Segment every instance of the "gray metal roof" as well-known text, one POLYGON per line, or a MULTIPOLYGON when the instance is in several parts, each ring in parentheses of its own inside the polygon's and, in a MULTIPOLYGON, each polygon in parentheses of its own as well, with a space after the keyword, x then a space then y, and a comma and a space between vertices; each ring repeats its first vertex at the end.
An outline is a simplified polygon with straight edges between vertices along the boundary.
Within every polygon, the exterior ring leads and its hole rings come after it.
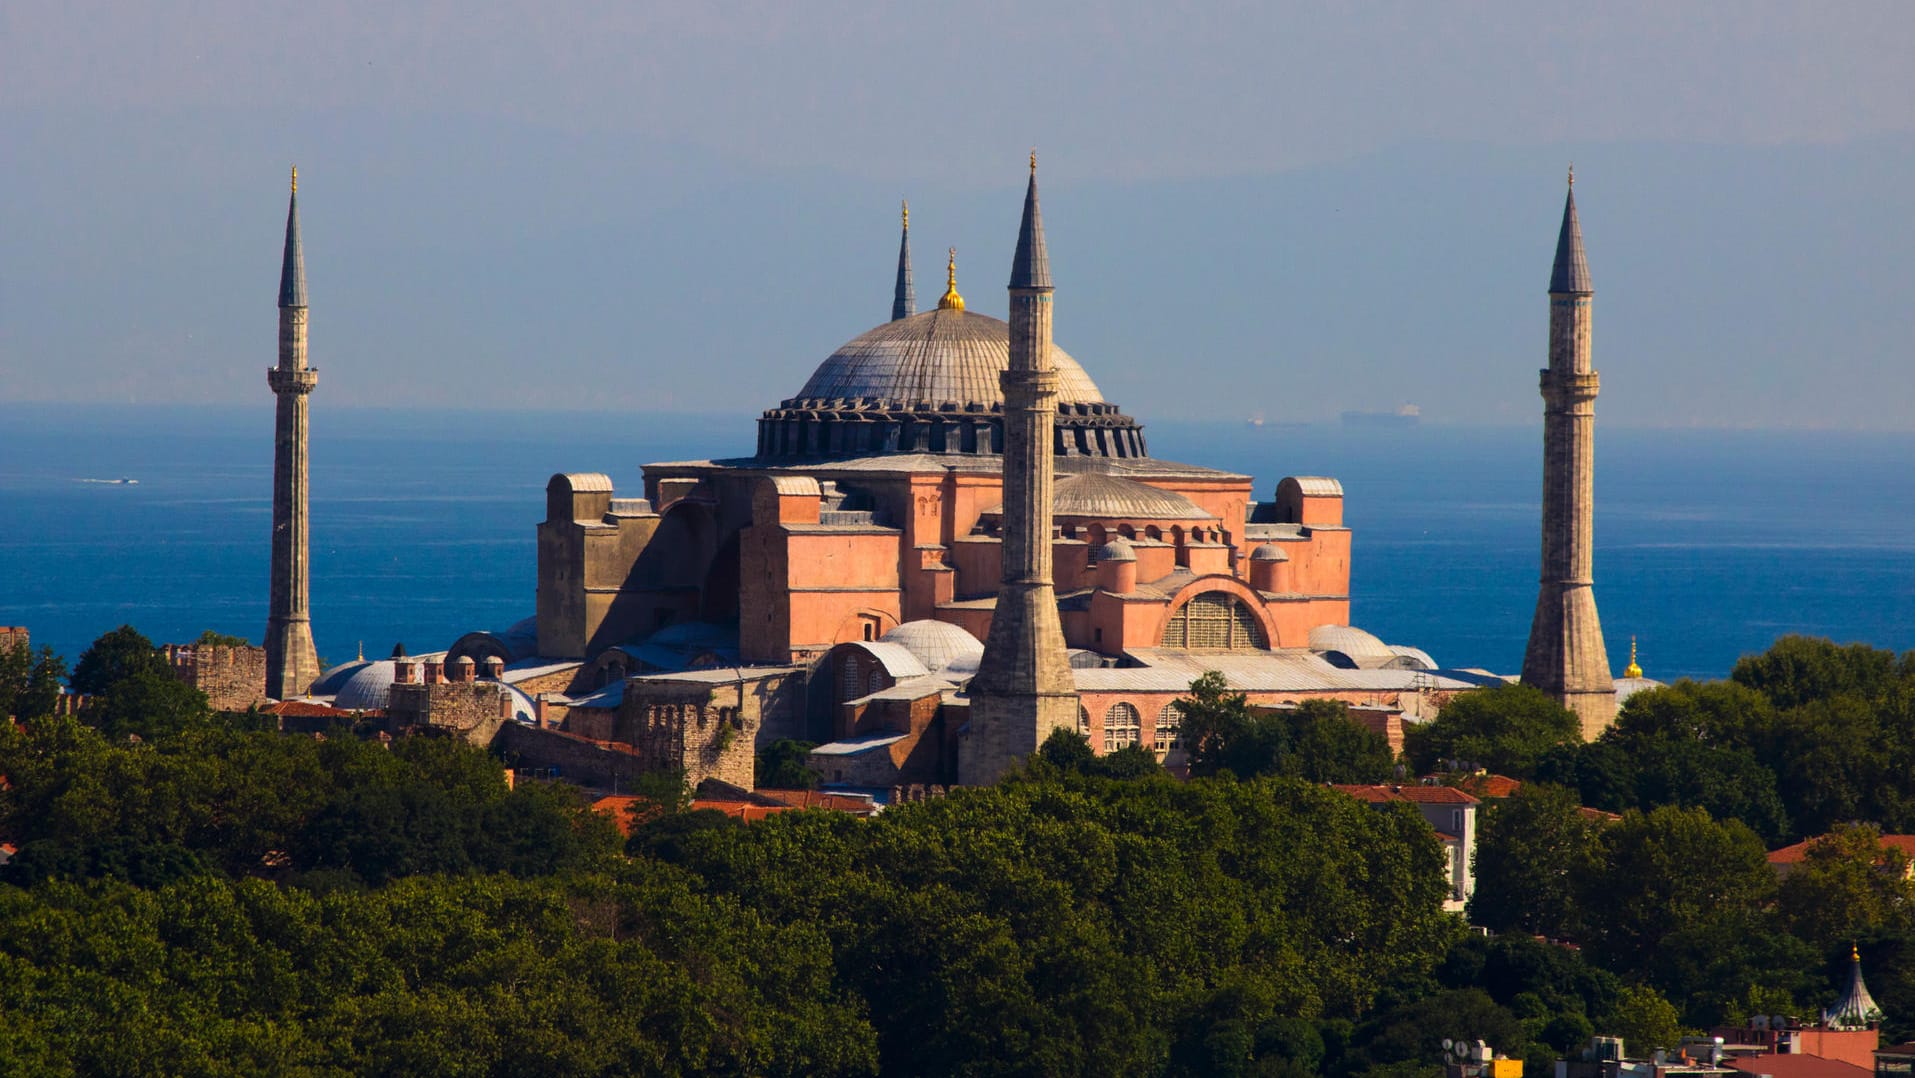
POLYGON ((885 747, 904 739, 907 735, 899 733, 863 736, 819 745, 811 750, 811 756, 846 756, 855 755, 885 747))
POLYGON ((899 645, 907 649, 930 671, 974 672, 984 649, 982 642, 962 628, 951 623, 927 619, 921 619, 902 623, 883 635, 880 642, 899 645))
POLYGON ((891 317, 893 321, 909 317, 916 312, 915 294, 910 254, 907 205, 903 211, 900 247, 892 313, 891 317))
POLYGON ((1574 198, 1572 177, 1563 215, 1549 289, 1553 293, 1570 293, 1593 294, 1593 286, 1588 267, 1574 198))
MULTIPOLYGON (((880 325, 844 344, 821 364, 792 400, 883 400, 1002 404, 999 375, 1008 368, 1008 325, 1001 320, 969 311, 940 308, 880 325)), ((1101 392, 1077 361, 1053 344, 1051 360, 1059 379, 1060 403, 1103 403, 1101 392)))
POLYGON ((1035 154, 1033 154, 1029 181, 1009 285, 1013 289, 1049 289, 1053 287, 1041 219, 1035 175, 1035 154))
POLYGON ((279 290, 278 306, 282 308, 302 308, 307 306, 306 281, 297 209, 296 181, 289 200, 282 264, 282 273, 279 290))
MULTIPOLYGON (((1053 512, 1056 517, 1076 517, 1108 519, 1210 520, 1213 516, 1182 495, 1127 478, 1099 472, 1086 472, 1066 476, 1055 483, 1053 495, 1053 512)), ((983 515, 1002 515, 1002 504, 985 510, 983 515)))
POLYGON ((1428 672, 1399 669, 1344 669, 1333 666, 1306 649, 1282 649, 1269 651, 1193 652, 1171 649, 1133 649, 1126 654, 1144 666, 1072 670, 1077 690, 1085 692, 1183 692, 1197 676, 1209 671, 1222 672, 1231 690, 1277 692, 1347 691, 1405 692, 1422 688, 1465 689, 1485 683, 1485 679, 1454 671, 1428 672))

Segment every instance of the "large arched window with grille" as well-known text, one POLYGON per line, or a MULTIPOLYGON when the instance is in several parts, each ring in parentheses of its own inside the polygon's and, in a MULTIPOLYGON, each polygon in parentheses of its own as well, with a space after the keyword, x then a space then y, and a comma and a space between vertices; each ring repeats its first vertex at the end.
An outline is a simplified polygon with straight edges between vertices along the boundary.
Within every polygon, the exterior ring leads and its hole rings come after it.
POLYGON ((1194 596, 1172 614, 1164 630, 1160 643, 1161 647, 1197 650, 1237 650, 1264 649, 1268 647, 1266 635, 1256 614, 1238 597, 1224 592, 1206 592, 1194 596))
POLYGON ((1104 718, 1104 751, 1109 753, 1138 743, 1140 739, 1141 715, 1136 707, 1126 702, 1119 702, 1108 709, 1104 718))
POLYGON ((1077 730, 1078 733, 1088 739, 1090 735, 1090 718, 1087 709, 1080 704, 1078 715, 1077 730))
POLYGON ((1170 752, 1182 748, 1181 731, 1184 716, 1175 701, 1164 705, 1157 717, 1154 733, 1153 748, 1160 760, 1170 752))

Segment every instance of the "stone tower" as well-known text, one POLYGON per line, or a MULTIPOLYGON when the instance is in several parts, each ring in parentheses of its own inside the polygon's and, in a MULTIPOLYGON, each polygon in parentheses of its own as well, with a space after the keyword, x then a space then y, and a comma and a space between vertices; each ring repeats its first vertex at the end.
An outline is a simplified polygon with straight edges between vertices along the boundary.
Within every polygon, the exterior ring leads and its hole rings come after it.
POLYGON ((1599 391, 1599 376, 1591 365, 1592 287, 1574 200, 1572 169, 1550 286, 1549 366, 1541 371, 1540 386, 1545 408, 1541 566, 1539 594, 1520 680, 1553 696, 1580 717, 1585 739, 1593 739, 1613 721, 1616 709, 1615 694, 1593 592, 1593 403, 1599 391))
POLYGON ((268 382, 276 397, 273 514, 269 619, 265 636, 267 696, 280 701, 304 695, 320 673, 310 624, 309 605, 308 444, 308 396, 316 386, 318 372, 307 365, 307 295, 297 209, 297 170, 293 169, 278 302, 279 324, 278 366, 268 369, 268 382))
POLYGON ((914 287, 910 256, 908 203, 903 203, 901 210, 901 240, 891 319, 896 321, 916 314, 914 287))
POLYGON ((1009 368, 1000 376, 1004 403, 1002 579, 983 655, 970 688, 969 733, 960 750, 960 781, 966 785, 988 784, 1036 750, 1055 728, 1075 729, 1079 706, 1054 592, 1052 565, 1053 495, 1053 435, 1059 383, 1052 362, 1052 284, 1039 209, 1034 155, 1009 286, 1009 368))

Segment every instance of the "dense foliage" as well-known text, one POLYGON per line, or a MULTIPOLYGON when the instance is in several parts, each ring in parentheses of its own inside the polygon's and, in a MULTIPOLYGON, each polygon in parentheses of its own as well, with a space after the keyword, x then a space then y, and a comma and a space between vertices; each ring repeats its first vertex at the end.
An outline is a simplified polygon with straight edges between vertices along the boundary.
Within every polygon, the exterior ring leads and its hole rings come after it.
MULTIPOLYGON (((1477 937, 1438 907, 1447 885, 1443 852, 1423 818, 1403 803, 1374 808, 1325 788, 1324 782, 1387 781, 1397 768, 1384 743, 1331 702, 1255 711, 1216 678, 1199 681, 1183 708, 1194 779, 1173 780, 1144 748, 1097 756, 1080 735, 1059 731, 1025 769, 993 787, 892 808, 873 821, 822 811, 784 813, 750 825, 690 807, 679 776, 659 776, 628 841, 560 785, 506 786, 498 760, 447 739, 281 736, 255 716, 218 716, 146 661, 152 646, 123 629, 88 650, 97 703, 76 717, 35 717, 0 730, 0 836, 21 849, 0 874, 0 1073, 843 1074, 892 1073, 1430 1075, 1443 1038, 1484 1039, 1536 1068, 1603 1031, 1646 1051, 1710 1022, 1825 1003, 1858 941, 1896 1037, 1915 1015, 1915 888, 1875 827, 1907 828, 1893 769, 1910 754, 1910 662, 1880 652, 1793 640, 1738 666, 1734 681, 1640 693, 1612 730, 1590 745, 1526 691, 1460 696, 1411 745, 1434 759, 1498 762, 1531 778, 1517 796, 1483 806, 1472 919, 1503 934, 1477 937), (1764 856, 1765 841, 1826 830, 1779 885, 1764 856), (1846 776, 1878 776, 1889 789, 1804 788, 1803 755, 1846 776)), ((15 655, 0 663, 0 691, 28 695, 36 660, 15 655)), ((767 751, 763 774, 799 779, 805 745, 767 751)))

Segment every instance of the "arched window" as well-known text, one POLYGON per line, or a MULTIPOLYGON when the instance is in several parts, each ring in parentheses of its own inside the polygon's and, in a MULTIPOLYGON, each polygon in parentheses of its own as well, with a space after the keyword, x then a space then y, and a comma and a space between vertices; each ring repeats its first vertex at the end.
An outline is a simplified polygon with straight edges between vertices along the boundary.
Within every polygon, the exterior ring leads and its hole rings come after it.
POLYGON ((1077 732, 1088 739, 1090 732, 1090 720, 1087 709, 1080 704, 1078 716, 1078 721, 1077 732))
POLYGON ((1160 647, 1196 650, 1260 650, 1268 647, 1263 627, 1256 616, 1242 600, 1228 593, 1208 592, 1194 596, 1171 615, 1160 641, 1160 647))
POLYGON ((1164 705, 1156 719, 1153 748, 1157 756, 1162 760, 1170 751, 1182 749, 1181 730, 1183 715, 1175 701, 1164 705))
POLYGON ((841 660, 839 670, 838 700, 842 703, 854 699, 859 695, 857 691, 859 681, 856 657, 847 653, 841 660))
POLYGON ((1109 753, 1138 743, 1140 739, 1141 716, 1137 708, 1126 702, 1119 702, 1108 709, 1104 718, 1104 752, 1109 753))
POLYGON ((882 667, 874 665, 869 673, 867 681, 867 694, 874 694, 884 689, 884 673, 882 667))

